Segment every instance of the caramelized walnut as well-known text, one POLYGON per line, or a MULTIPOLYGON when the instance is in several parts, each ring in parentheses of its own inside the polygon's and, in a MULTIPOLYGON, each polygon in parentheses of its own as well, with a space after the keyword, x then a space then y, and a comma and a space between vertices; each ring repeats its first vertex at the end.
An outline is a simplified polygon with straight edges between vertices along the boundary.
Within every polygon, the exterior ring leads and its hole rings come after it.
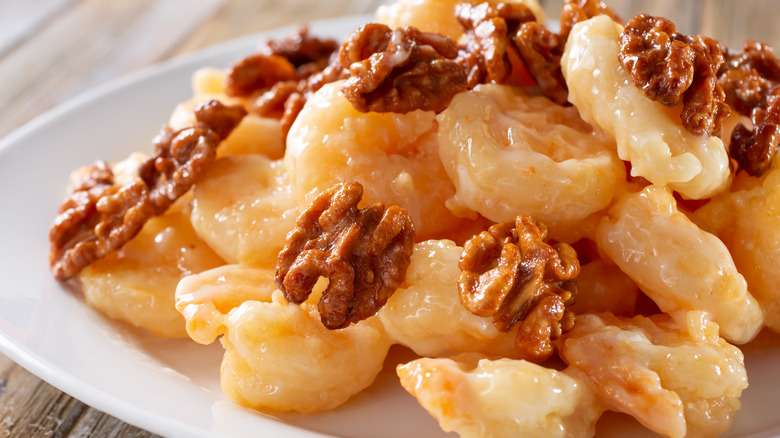
POLYGON ((560 104, 567 104, 568 91, 560 67, 560 61, 563 50, 563 45, 557 35, 535 21, 535 17, 530 9, 521 4, 500 3, 495 5, 487 2, 475 5, 464 3, 456 5, 456 15, 465 32, 465 43, 460 51, 458 62, 467 70, 469 89, 480 83, 506 83, 511 81, 513 71, 526 70, 548 98, 560 104))
POLYGON ((515 44, 528 70, 544 93, 549 99, 561 105, 567 104, 568 99, 568 89, 560 67, 560 62, 563 52, 563 45, 557 35, 537 22, 526 22, 520 27, 514 38, 515 44))
POLYGON ((675 25, 668 19, 641 14, 631 19, 619 38, 620 47, 619 58, 620 63, 630 74, 633 82, 648 98, 658 101, 667 106, 673 106, 683 102, 681 117, 683 126, 693 133, 713 135, 719 131, 723 120, 729 113, 729 108, 725 101, 725 95, 717 80, 717 73, 724 60, 721 46, 714 40, 701 36, 691 36, 678 33, 675 25))
POLYGON ((508 4, 502 3, 495 5, 487 2, 474 5, 467 3, 456 4, 455 14, 465 32, 465 44, 459 53, 458 62, 467 70, 468 78, 468 87, 472 88, 481 83, 503 83, 511 73, 512 67, 508 52, 514 49, 511 38, 517 31, 522 23, 534 21, 535 17, 530 9, 521 4, 508 4))
POLYGON ((57 280, 65 280, 73 277, 88 265, 120 247, 138 233, 148 218, 154 215, 154 209, 148 195, 148 190, 145 184, 138 180, 123 186, 114 185, 113 173, 107 163, 101 161, 94 165, 73 183, 73 193, 62 203, 48 235, 51 243, 50 262, 52 273, 57 280))
POLYGON ((258 51, 262 54, 273 56, 280 56, 286 59, 295 67, 298 78, 304 78, 321 71, 328 65, 330 56, 339 49, 339 44, 333 39, 321 39, 310 35, 308 26, 301 26, 293 34, 282 40, 271 40, 262 45, 258 51))
POLYGON ((516 350, 528 359, 539 362, 549 358, 553 352, 552 341, 572 327, 574 316, 567 308, 573 303, 576 289, 574 280, 581 270, 576 253, 567 243, 550 245, 546 242, 547 228, 529 217, 521 215, 513 222, 509 221, 494 225, 466 242, 459 263, 461 274, 459 281, 459 293, 461 302, 466 309, 479 316, 492 316, 495 326, 502 331, 509 331, 516 323, 520 323, 516 339, 516 350))
POLYGON ((774 53, 773 47, 767 44, 756 41, 749 40, 744 43, 742 53, 728 54, 728 60, 723 67, 726 70, 755 70, 761 77, 776 83, 780 82, 780 62, 774 53))
POLYGON ((356 30, 340 49, 340 64, 351 73, 342 87, 342 92, 358 111, 365 112, 371 111, 405 113, 419 109, 439 112, 445 109, 454 95, 466 89, 466 73, 455 61, 458 53, 456 46, 448 37, 437 34, 422 32, 412 27, 404 27, 393 30, 384 24, 370 23, 356 30))
POLYGON ((562 8, 560 19, 560 29, 559 36, 561 41, 565 43, 572 28, 576 24, 599 15, 607 15, 615 21, 622 24, 622 21, 616 13, 602 1, 598 0, 566 0, 562 8))
POLYGON ((227 107, 216 101, 208 101, 197 106, 195 112, 196 124, 175 132, 167 125, 155 139, 156 155, 140 165, 138 172, 140 177, 122 186, 115 184, 113 172, 108 164, 102 161, 76 175, 71 184, 72 193, 61 205, 49 234, 51 247, 50 258, 51 269, 56 279, 65 280, 73 277, 91 263, 120 248, 137 234, 148 219, 165 211, 171 204, 188 190, 214 159, 216 147, 234 128, 246 114, 242 107, 227 107))
POLYGON ((744 45, 743 52, 739 54, 728 54, 729 60, 721 70, 718 82, 725 91, 726 101, 737 112, 750 118, 753 126, 752 130, 740 123, 732 130, 729 152, 740 168, 753 176, 760 176, 770 167, 775 155, 780 138, 780 83, 780 63, 775 56, 772 48, 768 45, 748 40, 744 45))
POLYGON ((242 59, 229 68, 226 83, 226 93, 230 96, 250 96, 254 91, 268 89, 279 82, 297 79, 297 73, 294 65, 284 57, 273 55, 256 54, 242 59))
POLYGON ((358 182, 348 182, 338 184, 319 195, 308 209, 301 214, 294 229, 288 234, 286 247, 279 253, 275 281, 289 302, 300 304, 306 300, 320 277, 327 277, 329 282, 318 303, 318 308, 323 325, 330 329, 338 329, 367 318, 376 313, 404 280, 412 252, 415 232, 408 211, 396 206, 385 209, 381 203, 361 209, 357 207, 364 189, 358 182))
POLYGON ((217 147, 230 133, 246 115, 246 111, 240 106, 226 106, 217 101, 213 100, 198 105, 194 112, 196 121, 193 125, 176 131, 166 126, 155 139, 155 155, 144 162, 139 169, 139 176, 149 188, 149 195, 157 214, 162 214, 175 200, 188 191, 215 160, 217 147))
POLYGON ((327 83, 343 78, 345 74, 338 61, 338 51, 339 45, 334 39, 323 39, 311 36, 308 27, 302 26, 293 35, 281 40, 272 40, 261 46, 257 54, 244 58, 233 65, 228 71, 227 88, 227 95, 247 97, 247 109, 258 116, 280 118, 284 137, 309 96, 327 83))
POLYGON ((778 143, 780 143, 780 86, 776 86, 765 95, 765 102, 761 105, 754 108, 751 113, 751 118, 753 125, 752 132, 741 123, 736 126, 732 133, 729 154, 737 161, 739 168, 745 170, 750 176, 760 176, 769 169, 777 151, 778 143))

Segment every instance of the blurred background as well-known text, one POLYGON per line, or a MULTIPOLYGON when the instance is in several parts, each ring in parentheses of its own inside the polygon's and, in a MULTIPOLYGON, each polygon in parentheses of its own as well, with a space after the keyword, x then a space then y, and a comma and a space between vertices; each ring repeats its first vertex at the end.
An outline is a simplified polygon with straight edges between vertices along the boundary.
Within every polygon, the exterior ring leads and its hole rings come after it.
MULTIPOLYGON (((145 0, 120 1, 100 0, 0 0, 0 138, 5 136, 46 111, 88 90, 155 63, 225 41, 281 26, 354 14, 370 14, 387 0, 145 0)), ((148 437, 152 435, 109 416, 53 388, 0 354, 0 436, 24 437, 37 436, 75 437, 94 436, 148 437)), ((745 39, 757 39, 780 47, 780 0, 605 0, 626 20, 640 11, 671 18, 683 33, 709 35, 738 50, 745 39)), ((540 0, 549 20, 557 21, 563 0, 540 0)))

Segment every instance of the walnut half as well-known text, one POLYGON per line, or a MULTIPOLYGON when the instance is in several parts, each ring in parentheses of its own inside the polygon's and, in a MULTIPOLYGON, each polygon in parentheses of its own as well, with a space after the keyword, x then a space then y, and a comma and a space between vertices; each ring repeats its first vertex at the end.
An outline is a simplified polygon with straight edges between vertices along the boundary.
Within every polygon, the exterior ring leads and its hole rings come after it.
POLYGON ((473 314, 486 317, 491 316, 496 327, 503 332, 509 331, 516 323, 520 323, 515 343, 517 351, 527 359, 536 362, 540 362, 550 357, 554 350, 552 341, 573 326, 574 314, 567 309, 573 303, 576 286, 574 280, 579 273, 580 267, 575 251, 571 246, 561 243, 550 245, 546 242, 547 228, 527 216, 521 215, 513 222, 509 221, 494 225, 466 242, 459 263, 461 274, 459 280, 459 294, 462 305, 473 314))
POLYGON ((362 185, 356 182, 343 182, 321 193, 298 218, 295 228, 287 235, 287 244, 279 254, 275 280, 289 302, 299 304, 307 300, 320 276, 328 278, 329 283, 318 303, 318 308, 323 325, 330 329, 343 328, 373 315, 381 308, 404 280, 413 248, 415 231, 409 213, 398 206, 385 207, 380 203, 361 209, 357 207, 363 193, 362 185))

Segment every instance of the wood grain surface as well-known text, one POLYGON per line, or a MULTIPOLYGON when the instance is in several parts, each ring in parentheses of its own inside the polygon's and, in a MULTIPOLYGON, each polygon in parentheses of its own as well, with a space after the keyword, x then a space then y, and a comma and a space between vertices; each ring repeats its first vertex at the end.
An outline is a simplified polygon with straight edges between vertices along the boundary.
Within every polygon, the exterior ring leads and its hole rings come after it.
MULTIPOLYGON (((121 1, 99 0, 0 0, 0 138, 46 111, 85 91, 157 62, 231 39, 290 24, 345 15, 372 13, 383 0, 143 0, 121 1)), ((153 435, 92 408, 45 383, 0 354, 0 436, 23 437, 148 437, 153 435)), ((626 18, 641 10, 672 18, 684 33, 701 33, 716 37, 733 48, 749 37, 780 46, 780 0, 614 0, 609 2, 626 18)), ((557 19, 561 1, 542 1, 549 18, 557 19)))

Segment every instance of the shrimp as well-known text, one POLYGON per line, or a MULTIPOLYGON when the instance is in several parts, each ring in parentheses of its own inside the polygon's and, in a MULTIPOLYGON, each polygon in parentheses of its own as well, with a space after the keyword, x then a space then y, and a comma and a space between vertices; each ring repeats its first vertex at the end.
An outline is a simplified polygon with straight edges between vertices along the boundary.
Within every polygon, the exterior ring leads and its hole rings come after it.
POLYGON ((656 185, 669 186, 687 198, 702 199, 724 190, 728 186, 730 178, 729 158, 721 139, 715 136, 695 135, 683 128, 679 117, 681 106, 669 108, 644 96, 641 90, 634 86, 628 72, 620 66, 618 59, 618 38, 623 28, 607 16, 601 15, 574 25, 560 63, 569 91, 569 99, 577 108, 584 119, 606 131, 615 138, 620 159, 631 161, 631 175, 643 177, 656 185))
MULTIPOLYGON (((549 225, 552 237, 563 241, 556 233, 562 230, 587 229, 581 224, 609 205, 625 178, 625 167, 614 152, 614 146, 608 138, 596 132, 578 116, 576 109, 559 106, 545 98, 524 95, 519 89, 504 85, 488 84, 455 96, 449 107, 439 115, 439 151, 442 162, 457 191, 447 204, 454 211, 473 210, 496 222, 512 220, 519 214, 526 214, 549 225)), ((583 236, 574 235, 564 240, 573 241, 583 236)))
POLYGON ((747 376, 741 351, 718 336, 717 326, 703 318, 700 311, 699 317, 689 319, 687 327, 682 327, 665 315, 656 315, 650 318, 639 316, 630 319, 616 317, 608 313, 579 315, 573 329, 561 338, 560 353, 569 366, 566 371, 588 383, 596 394, 598 399, 610 409, 629 414, 651 430, 673 438, 715 436, 724 432, 731 424, 734 412, 740 408, 739 396, 747 386, 747 376))
POLYGON ((415 111, 407 114, 383 113, 359 113, 340 92, 341 81, 325 85, 310 97, 289 131, 284 162, 289 174, 293 193, 300 204, 306 204, 324 190, 339 182, 350 180, 360 182, 364 188, 364 202, 368 204, 379 202, 401 206, 410 212, 420 242, 463 226, 465 221, 456 217, 445 206, 445 200, 454 194, 454 188, 441 165, 437 150, 437 125, 434 112, 415 111))
POLYGON ((448 358, 423 358, 398 366, 397 371, 403 387, 417 398, 418 402, 436 419, 443 430, 456 432, 463 438, 500 437, 593 437, 596 422, 603 410, 587 384, 562 372, 552 370, 530 362, 504 358, 493 360, 471 353, 448 358))
MULTIPOLYGON (((463 2, 474 4, 481 3, 481 0, 398 0, 393 3, 381 6, 377 9, 375 18, 377 22, 385 24, 393 28, 404 26, 413 26, 423 31, 443 34, 457 41, 465 32, 456 17, 455 12, 456 5, 463 2)), ((543 11, 537 0, 504 0, 503 3, 518 3, 530 8, 539 23, 545 23, 543 11)), ((489 3, 498 4, 501 0, 488 0, 489 3)))
POLYGON ((198 235, 229 263, 245 263, 261 267, 275 267, 278 252, 284 247, 286 233, 294 228, 299 209, 291 194, 285 168, 281 161, 273 161, 261 155, 252 154, 219 158, 195 186, 191 221, 198 235))
POLYGON ((776 162, 762 178, 753 178, 744 173, 737 174, 731 191, 718 196, 692 214, 693 219, 721 238, 729 249, 737 267, 745 278, 750 290, 765 312, 765 323, 771 330, 780 333, 780 291, 777 286, 780 282, 780 192, 780 165, 776 162))
POLYGON ((601 259, 582 265, 580 273, 577 277, 577 290, 576 299, 571 308, 572 312, 576 314, 592 312, 603 312, 608 311, 614 314, 624 316, 631 316, 635 314, 636 307, 640 292, 638 287, 634 281, 613 264, 601 259))
POLYGON ((79 276, 86 303, 111 318, 120 320, 145 329, 160 337, 187 337, 184 320, 174 307, 174 296, 177 284, 182 277, 222 265, 224 261, 201 240, 197 237, 181 204, 177 202, 167 214, 150 219, 138 234, 118 251, 86 267, 79 276))
POLYGON ((186 318, 188 332, 195 341, 205 344, 212 343, 219 335, 225 351, 221 368, 221 383, 224 393, 231 399, 258 410, 295 411, 305 413, 334 409, 371 384, 381 370, 391 343, 377 318, 370 318, 340 330, 328 330, 322 325, 314 304, 308 301, 301 306, 287 303, 281 292, 273 286, 273 271, 241 265, 229 265, 182 279, 176 291, 176 307, 186 318))
POLYGON ((394 294, 377 314, 389 336, 395 341, 408 347, 421 356, 447 356, 463 352, 478 352, 494 356, 517 357, 514 347, 515 333, 502 333, 496 329, 491 319, 474 315, 461 305, 457 286, 460 273, 457 263, 463 249, 448 240, 429 240, 415 245, 405 283, 394 294))
POLYGON ((625 273, 629 275, 663 312, 670 314, 683 326, 689 312, 702 309, 710 319, 719 325, 723 337, 735 343, 745 343, 754 337, 762 326, 763 316, 761 308, 749 292, 744 278, 738 271, 726 246, 715 236, 701 229, 677 209, 676 202, 668 189, 650 185, 639 192, 626 195, 612 208, 596 230, 596 243, 625 273))

